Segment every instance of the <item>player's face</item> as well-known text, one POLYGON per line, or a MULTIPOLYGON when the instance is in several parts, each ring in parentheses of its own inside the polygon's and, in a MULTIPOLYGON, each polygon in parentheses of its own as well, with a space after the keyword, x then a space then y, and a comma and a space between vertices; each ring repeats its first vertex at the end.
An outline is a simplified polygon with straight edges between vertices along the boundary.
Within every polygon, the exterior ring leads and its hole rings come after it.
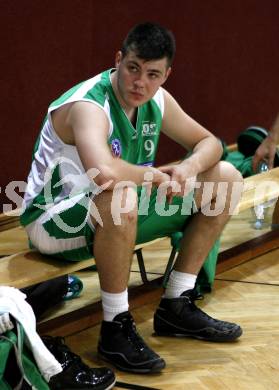
POLYGON ((167 58, 164 58, 157 60, 146 61, 137 57, 133 51, 129 51, 124 58, 121 52, 118 52, 116 56, 117 80, 117 90, 121 103, 124 107, 131 108, 137 107, 149 101, 155 94, 159 88, 166 80, 170 73, 171 69, 168 65, 167 58))

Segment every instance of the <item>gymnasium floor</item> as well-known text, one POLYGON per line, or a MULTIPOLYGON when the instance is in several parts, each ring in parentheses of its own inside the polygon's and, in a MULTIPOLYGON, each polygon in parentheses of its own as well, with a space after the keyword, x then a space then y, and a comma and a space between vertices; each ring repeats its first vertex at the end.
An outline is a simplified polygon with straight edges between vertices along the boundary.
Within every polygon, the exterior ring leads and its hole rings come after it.
MULTIPOLYGON (((153 313, 158 301, 147 304, 133 312, 139 331, 145 339, 167 362, 167 367, 160 375, 149 375, 139 376, 116 371, 118 381, 134 384, 140 384, 148 388, 156 389, 223 390, 227 389, 234 390, 271 390, 279 389, 279 307, 278 303, 279 281, 279 267, 278 260, 279 250, 277 250, 221 274, 215 282, 214 291, 209 295, 200 304, 208 313, 220 318, 240 323, 244 331, 243 335, 237 342, 229 343, 212 343, 180 338, 154 337, 152 333, 152 323, 153 313)), ((96 354, 96 347, 99 331, 99 326, 97 326, 67 338, 67 344, 80 354, 89 365, 102 365, 96 354)))
MULTIPOLYGON (((159 301, 162 289, 158 288, 150 294, 140 296, 132 311, 140 332, 145 339, 167 362, 167 367, 161 374, 140 376, 129 374, 115 370, 118 382, 123 385, 114 388, 127 388, 135 390, 169 389, 206 390, 255 390, 271 390, 279 389, 279 365, 278 361, 279 347, 279 307, 278 303, 279 281, 279 249, 277 249, 217 274, 212 293, 206 295, 204 300, 197 303, 208 313, 218 318, 238 322, 243 328, 244 332, 239 341, 232 343, 212 343, 189 339, 161 338, 153 336, 153 314, 159 301)), ((223 232, 221 239, 221 249, 225 250, 261 236, 270 231, 270 223, 272 212, 271 207, 267 211, 265 223, 260 231, 253 228, 255 219, 250 209, 233 217, 223 232)), ((98 276, 94 271, 82 271, 77 274, 84 282, 84 290, 80 297, 57 306, 47 313, 40 325, 46 325, 59 317, 65 315, 73 316, 72 312, 96 302, 100 300, 98 276)), ((96 353, 96 348, 99 332, 99 323, 80 332, 67 331, 66 343, 91 366, 102 365, 96 353)), ((163 275, 170 250, 169 239, 144 248, 144 256, 149 280, 153 280, 163 275)), ((4 255, 14 241, 15 230, 8 230, 1 233, 1 248, 4 255)), ((142 282, 136 260, 133 260, 129 287, 141 286, 142 282)), ((21 228, 17 228, 19 233, 18 248, 12 248, 20 250, 26 246, 26 239, 21 228)))
MULTIPOLYGON (((167 361, 167 368, 159 375, 134 375, 115 370, 118 382, 127 384, 125 388, 135 389, 204 390, 279 390, 279 298, 279 248, 217 275, 212 293, 206 295, 204 301, 199 301, 199 305, 208 313, 221 319, 237 322, 243 327, 244 335, 235 343, 212 343, 183 338, 154 337, 152 328, 153 314, 159 301, 158 295, 131 312, 144 339, 167 361)), ((269 230, 269 219, 261 232, 253 229, 254 218, 249 210, 246 214, 233 218, 222 235, 222 247, 226 248, 238 244, 240 239, 248 240, 269 230)), ((104 364, 97 358, 96 349, 99 332, 99 324, 83 331, 67 337, 66 342, 90 365, 94 366, 104 364)), ((144 255, 150 279, 155 278, 163 272, 169 252, 169 242, 163 241, 145 251, 144 255)), ((82 272, 78 274, 84 279, 85 289, 82 297, 72 302, 76 307, 98 297, 98 283, 96 275, 82 272)), ((139 285, 141 282, 136 262, 134 262, 130 281, 130 285, 139 285)), ((68 309, 61 307, 62 311, 68 309)))

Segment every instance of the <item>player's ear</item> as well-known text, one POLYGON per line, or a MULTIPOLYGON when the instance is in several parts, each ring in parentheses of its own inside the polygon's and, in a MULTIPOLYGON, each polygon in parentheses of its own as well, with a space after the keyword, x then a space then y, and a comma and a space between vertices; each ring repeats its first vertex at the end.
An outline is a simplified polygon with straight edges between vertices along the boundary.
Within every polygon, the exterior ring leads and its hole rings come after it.
POLYGON ((171 66, 170 68, 169 66, 166 72, 166 75, 165 82, 171 73, 172 71, 172 70, 171 66))
POLYGON ((164 80, 162 84, 164 84, 168 78, 171 73, 172 69, 173 68, 169 67, 168 68, 166 71, 166 72, 164 80))
POLYGON ((118 68, 123 57, 123 55, 121 51, 118 51, 115 56, 115 67, 118 68))

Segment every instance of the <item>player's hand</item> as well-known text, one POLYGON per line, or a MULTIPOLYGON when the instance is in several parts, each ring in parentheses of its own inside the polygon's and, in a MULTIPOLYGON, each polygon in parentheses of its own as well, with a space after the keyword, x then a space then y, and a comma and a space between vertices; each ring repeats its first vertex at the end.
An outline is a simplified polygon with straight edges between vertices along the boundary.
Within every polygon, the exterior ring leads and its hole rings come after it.
POLYGON ((267 163, 269 169, 272 169, 274 164, 274 159, 276 151, 276 143, 272 137, 268 135, 257 149, 254 155, 252 162, 252 167, 254 172, 257 172, 259 163, 263 161, 267 163))
POLYGON ((196 180, 196 174, 193 170, 187 163, 183 162, 183 163, 179 164, 163 166, 158 168, 160 171, 169 175, 171 180, 170 185, 171 187, 168 193, 167 199, 170 204, 174 196, 180 196, 182 197, 187 195, 194 188, 194 184, 196 180))

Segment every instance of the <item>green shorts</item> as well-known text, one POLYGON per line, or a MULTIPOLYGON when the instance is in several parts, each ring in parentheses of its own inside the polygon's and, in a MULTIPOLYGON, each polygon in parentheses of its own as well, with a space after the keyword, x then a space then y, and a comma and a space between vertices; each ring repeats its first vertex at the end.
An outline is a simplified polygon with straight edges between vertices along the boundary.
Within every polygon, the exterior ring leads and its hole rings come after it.
MULTIPOLYGON (((36 220, 26 227, 27 232, 32 246, 38 249, 41 253, 50 255, 72 261, 80 261, 94 256, 93 252, 94 228, 92 224, 89 211, 91 199, 88 195, 80 194, 69 199, 63 200, 49 209, 36 220)), ((171 205, 164 204, 157 201, 157 190, 152 191, 149 202, 146 194, 139 189, 139 207, 138 224, 136 244, 147 242, 162 237, 169 236, 173 233, 179 231, 183 231, 186 223, 189 218, 196 210, 193 196, 193 192, 184 198, 175 196, 171 205)))

